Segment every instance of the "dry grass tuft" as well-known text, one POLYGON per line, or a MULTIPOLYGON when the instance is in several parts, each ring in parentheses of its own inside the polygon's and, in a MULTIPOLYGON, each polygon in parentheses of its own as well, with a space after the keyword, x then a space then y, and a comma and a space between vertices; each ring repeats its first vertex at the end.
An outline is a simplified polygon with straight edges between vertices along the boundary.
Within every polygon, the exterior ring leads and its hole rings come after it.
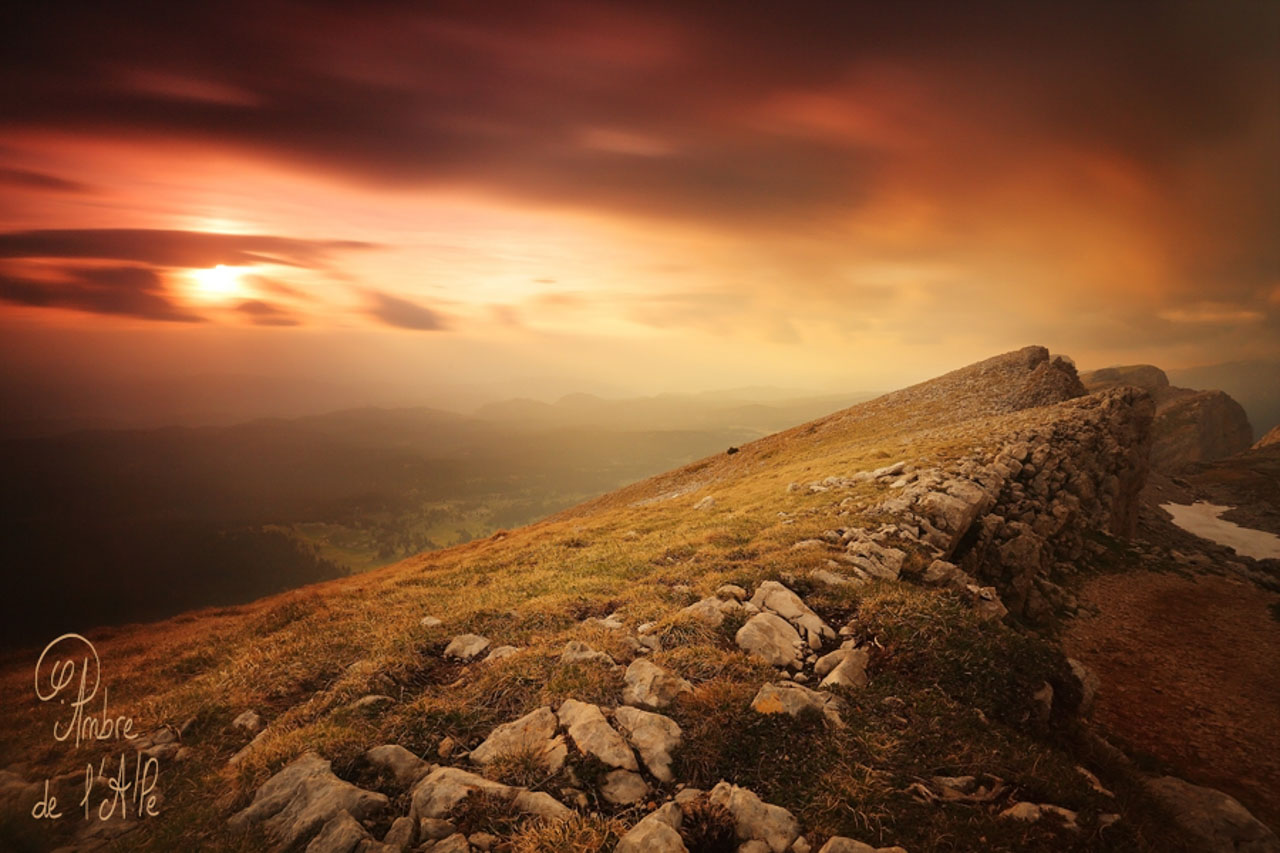
POLYGON ((679 832, 689 853, 734 853, 738 848, 735 820, 728 809, 721 805, 712 803, 704 796, 684 805, 682 809, 683 817, 679 832))
POLYGON ((528 822, 510 838, 510 853, 593 853, 612 849, 627 831, 626 824, 617 818, 598 815, 575 814, 567 819, 558 821, 538 820, 528 822))

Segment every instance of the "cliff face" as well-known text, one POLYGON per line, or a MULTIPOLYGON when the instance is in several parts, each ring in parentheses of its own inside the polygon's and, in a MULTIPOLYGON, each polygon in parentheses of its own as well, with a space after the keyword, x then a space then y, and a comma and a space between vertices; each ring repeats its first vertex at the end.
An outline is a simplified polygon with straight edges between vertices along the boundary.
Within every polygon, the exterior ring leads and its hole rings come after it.
POLYGON ((1171 386, 1163 371, 1150 364, 1107 368, 1083 374, 1080 379, 1089 391, 1094 392, 1128 385, 1145 389, 1150 393, 1156 404, 1151 455, 1152 467, 1164 471, 1176 471, 1192 463, 1224 458, 1248 449, 1252 440, 1252 429, 1243 408, 1225 392, 1213 390, 1199 391, 1171 386))

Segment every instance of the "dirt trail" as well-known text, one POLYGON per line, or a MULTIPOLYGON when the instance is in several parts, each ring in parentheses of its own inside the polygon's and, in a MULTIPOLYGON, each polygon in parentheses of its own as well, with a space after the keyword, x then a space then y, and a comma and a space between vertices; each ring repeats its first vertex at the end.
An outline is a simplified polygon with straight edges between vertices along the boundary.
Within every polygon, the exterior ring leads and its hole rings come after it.
POLYGON ((1097 578, 1085 587, 1084 598, 1101 611, 1097 617, 1081 616, 1070 625, 1063 641, 1068 653, 1095 670, 1102 679, 1094 718, 1131 749, 1157 758, 1187 780, 1221 789, 1236 797, 1269 827, 1280 827, 1280 625, 1269 609, 1280 597, 1246 582, 1213 575, 1183 576, 1139 571, 1097 578))

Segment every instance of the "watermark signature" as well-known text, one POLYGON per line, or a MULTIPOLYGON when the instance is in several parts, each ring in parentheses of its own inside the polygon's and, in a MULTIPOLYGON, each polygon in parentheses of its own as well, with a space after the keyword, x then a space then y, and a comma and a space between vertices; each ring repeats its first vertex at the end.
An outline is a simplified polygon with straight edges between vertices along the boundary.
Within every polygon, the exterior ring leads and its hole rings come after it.
MULTIPOLYGON (((52 726, 52 735, 55 742, 68 744, 73 751, 103 742, 117 741, 123 745, 137 738, 131 716, 109 713, 107 686, 103 682, 101 661, 93 643, 79 634, 69 633, 56 638, 45 647, 37 662, 34 675, 35 693, 38 700, 45 703, 58 702, 60 711, 52 726), (101 712, 97 704, 100 694, 101 712)), ((134 749, 131 761, 128 750, 121 750, 116 775, 108 776, 108 760, 114 767, 115 755, 104 756, 96 768, 91 760, 84 765, 83 793, 76 805, 82 808, 85 820, 108 821, 114 819, 153 817, 159 814, 157 787, 160 769, 159 759, 134 749)), ((32 806, 31 817, 40 820, 59 820, 64 813, 57 797, 51 790, 51 779, 45 779, 43 796, 32 806)))

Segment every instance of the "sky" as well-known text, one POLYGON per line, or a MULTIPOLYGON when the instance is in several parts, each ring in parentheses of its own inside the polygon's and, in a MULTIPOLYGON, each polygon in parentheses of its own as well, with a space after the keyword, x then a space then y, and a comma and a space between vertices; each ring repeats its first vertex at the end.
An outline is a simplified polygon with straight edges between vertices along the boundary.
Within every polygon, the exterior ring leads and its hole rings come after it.
POLYGON ((1087 366, 1149 361, 1169 368, 1280 356, 1280 11, 1276 2, 866 3, 586 2, 26 4, 0 12, 0 361, 11 404, 85 399, 129 386, 128 406, 162 405, 135 388, 212 387, 220 377, 270 377, 326 403, 397 400, 425 403, 590 391, 619 395, 763 385, 822 391, 888 389, 1000 352, 1038 342, 1087 366))

